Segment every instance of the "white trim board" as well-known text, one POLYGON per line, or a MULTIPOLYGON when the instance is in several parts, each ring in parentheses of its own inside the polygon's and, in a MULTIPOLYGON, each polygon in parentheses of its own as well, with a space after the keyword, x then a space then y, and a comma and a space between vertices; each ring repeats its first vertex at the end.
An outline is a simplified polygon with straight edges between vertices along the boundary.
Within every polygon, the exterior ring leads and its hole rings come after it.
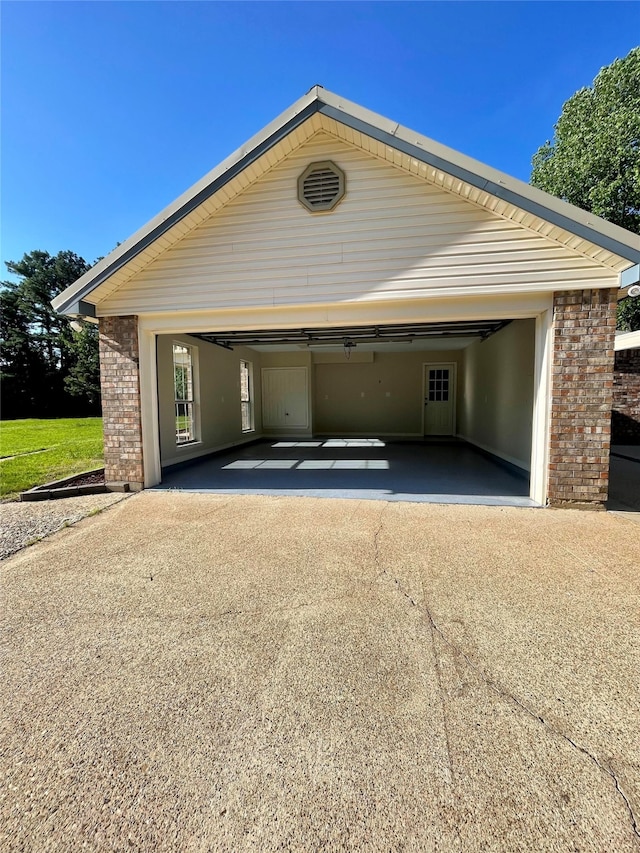
POLYGON ((161 454, 160 449, 157 350, 156 335, 153 331, 145 330, 139 319, 138 326, 139 373, 143 454, 144 487, 148 488, 158 484, 161 479, 161 454))
POLYGON ((368 302, 338 303, 187 312, 153 313, 139 315, 140 328, 160 334, 186 334, 233 330, 238 331, 279 329, 307 327, 320 329, 325 327, 461 321, 530 319, 549 309, 552 303, 552 295, 548 293, 511 293, 507 295, 477 296, 449 298, 440 293, 437 299, 384 300, 368 302))
POLYGON ((626 332, 616 332, 614 345, 614 349, 616 352, 631 349, 640 348, 640 330, 636 331, 626 332))

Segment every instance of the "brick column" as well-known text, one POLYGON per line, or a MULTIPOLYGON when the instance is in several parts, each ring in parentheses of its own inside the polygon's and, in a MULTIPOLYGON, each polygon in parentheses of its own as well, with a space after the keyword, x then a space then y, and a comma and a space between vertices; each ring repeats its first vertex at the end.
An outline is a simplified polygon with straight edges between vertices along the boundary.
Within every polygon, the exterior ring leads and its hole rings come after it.
POLYGON ((614 355, 615 318, 617 290, 613 289, 563 291, 554 293, 553 360, 548 496, 549 505, 603 510, 608 494, 609 457, 614 355))
POLYGON ((106 484, 112 490, 141 490, 144 484, 139 371, 138 316, 102 317, 99 322, 99 339, 106 484))

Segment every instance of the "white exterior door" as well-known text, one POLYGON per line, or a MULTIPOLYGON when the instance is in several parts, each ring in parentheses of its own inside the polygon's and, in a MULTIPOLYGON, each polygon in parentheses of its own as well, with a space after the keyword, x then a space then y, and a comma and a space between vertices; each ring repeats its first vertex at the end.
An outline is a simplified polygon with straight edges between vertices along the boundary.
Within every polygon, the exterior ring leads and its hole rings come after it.
POLYGON ((424 383, 424 435, 452 435, 455 431, 455 364, 449 363, 445 364, 425 364, 424 383))
POLYGON ((293 368, 262 368, 262 405, 263 427, 268 429, 289 428, 307 429, 309 424, 308 391, 307 370, 304 366, 293 368))

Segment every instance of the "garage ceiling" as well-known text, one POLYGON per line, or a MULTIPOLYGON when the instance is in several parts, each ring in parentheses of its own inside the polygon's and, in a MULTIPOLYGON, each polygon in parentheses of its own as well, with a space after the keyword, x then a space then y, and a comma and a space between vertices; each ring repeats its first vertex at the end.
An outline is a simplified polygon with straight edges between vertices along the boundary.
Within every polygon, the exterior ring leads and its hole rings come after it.
POLYGON ((230 331, 218 331, 193 335, 200 339, 228 349, 237 346, 263 348, 304 348, 335 347, 367 345, 367 347, 394 344, 409 344, 413 342, 444 341, 464 340, 466 345, 476 339, 484 340, 507 325, 511 321, 497 320, 493 321, 469 321, 445 323, 400 324, 390 325, 337 327, 230 331))

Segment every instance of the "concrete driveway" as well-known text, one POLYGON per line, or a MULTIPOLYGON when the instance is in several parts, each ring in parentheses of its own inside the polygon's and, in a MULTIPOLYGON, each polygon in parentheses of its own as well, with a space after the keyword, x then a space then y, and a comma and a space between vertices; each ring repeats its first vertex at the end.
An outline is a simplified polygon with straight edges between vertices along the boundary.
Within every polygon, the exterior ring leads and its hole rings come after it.
POLYGON ((640 617, 639 524, 633 517, 565 511, 263 497, 195 495, 168 492, 138 495, 10 557, 2 566, 3 665, 1 849, 19 851, 233 851, 312 850, 449 851, 630 851, 640 849, 640 617))

